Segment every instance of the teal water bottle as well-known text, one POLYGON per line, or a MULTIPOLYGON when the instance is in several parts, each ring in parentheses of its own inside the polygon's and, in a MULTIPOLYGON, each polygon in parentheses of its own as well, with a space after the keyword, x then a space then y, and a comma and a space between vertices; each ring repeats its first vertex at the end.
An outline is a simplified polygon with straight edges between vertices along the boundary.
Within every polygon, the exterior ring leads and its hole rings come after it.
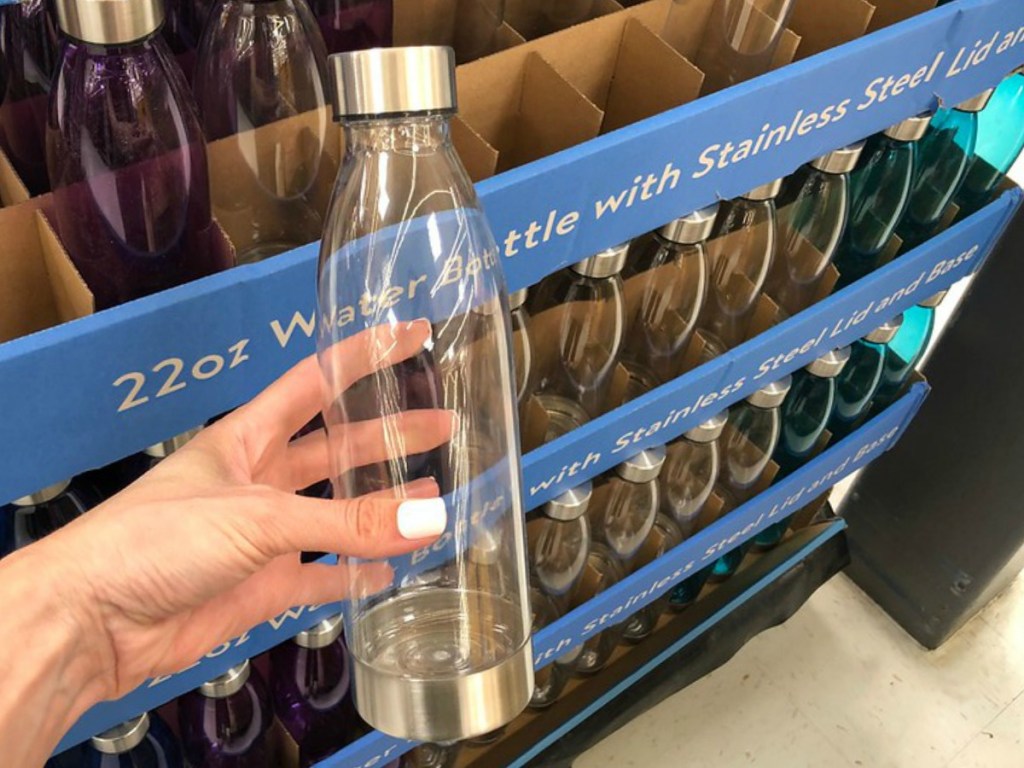
POLYGON ((849 174, 855 167, 865 144, 860 142, 824 155, 803 166, 784 181, 777 202, 778 231, 779 235, 777 252, 765 290, 788 314, 793 315, 810 306, 818 298, 819 286, 834 256, 848 221, 850 202, 850 185, 849 174))
POLYGON ((998 86, 988 104, 978 116, 978 136, 974 154, 970 161, 967 173, 955 200, 961 210, 961 218, 970 215, 992 201, 1000 184, 1024 150, 1024 67, 1018 69, 998 86))
MULTIPOLYGON (((736 572, 753 545, 753 540, 748 540, 720 557, 711 567, 708 576, 709 581, 715 583, 726 580, 736 572)), ((725 517, 739 506, 740 502, 729 491, 719 488, 718 493, 723 501, 721 516, 725 517)))
POLYGON ((847 226, 833 262, 841 273, 836 290, 849 285, 877 268, 908 203, 917 153, 917 143, 927 130, 931 115, 926 113, 905 120, 868 139, 851 177, 850 213, 847 226))
POLYGON ((934 331, 935 321, 935 311, 947 294, 944 290, 904 312, 902 325, 892 340, 887 344, 882 379, 873 403, 873 408, 877 411, 887 407, 900 397, 906 384, 914 370, 926 352, 934 331))
POLYGON ((987 104, 994 90, 990 89, 950 109, 942 109, 937 112, 919 146, 919 155, 908 205, 903 217, 897 227, 897 233, 903 241, 903 252, 911 251, 941 232, 946 211, 964 179, 969 161, 975 151, 978 132, 978 114, 987 104))
POLYGON ((753 393, 745 400, 732 406, 720 442, 722 454, 722 469, 719 481, 719 490, 723 489, 740 504, 754 495, 756 486, 768 465, 778 445, 782 430, 782 419, 780 407, 786 399, 792 385, 792 376, 786 376, 753 393))
POLYGON ((850 360, 836 379, 836 390, 835 403, 828 425, 834 441, 843 439, 859 427, 865 419, 882 380, 887 344, 892 341, 902 324, 904 318, 900 315, 878 327, 865 337, 854 343, 851 348, 850 360))

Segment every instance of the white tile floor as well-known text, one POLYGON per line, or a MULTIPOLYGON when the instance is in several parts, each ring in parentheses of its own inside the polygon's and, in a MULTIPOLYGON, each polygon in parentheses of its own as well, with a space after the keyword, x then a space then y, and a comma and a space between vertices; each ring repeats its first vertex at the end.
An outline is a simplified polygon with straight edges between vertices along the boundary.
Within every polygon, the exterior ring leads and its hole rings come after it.
POLYGON ((844 575, 823 586, 790 621, 753 639, 729 664, 638 718, 576 761, 576 768, 684 766, 688 768, 728 768, 752 765, 783 768, 842 768, 857 766, 868 768, 1018 768, 1024 764, 1024 631, 1024 579, 1018 582, 935 653, 922 649, 844 575))

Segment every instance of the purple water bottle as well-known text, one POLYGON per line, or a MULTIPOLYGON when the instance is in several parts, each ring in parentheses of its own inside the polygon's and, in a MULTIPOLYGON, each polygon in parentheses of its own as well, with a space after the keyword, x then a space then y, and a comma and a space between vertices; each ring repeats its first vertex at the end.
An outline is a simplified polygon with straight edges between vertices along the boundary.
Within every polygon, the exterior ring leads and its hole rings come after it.
POLYGON ((26 0, 0 8, 0 105, 0 146, 32 195, 44 194, 50 187, 47 176, 44 139, 46 123, 46 104, 58 51, 56 27, 51 0, 26 0))
POLYGON ((58 230, 69 255, 95 297, 96 309, 105 309, 230 267, 228 255, 215 247, 205 143, 181 72, 159 32, 164 19, 163 0, 57 0, 58 21, 66 37, 50 97, 47 134, 47 157, 58 230))
POLYGON ((253 669, 247 660, 221 676, 178 698, 178 718, 186 758, 192 766, 207 768, 263 768, 273 764, 274 752, 270 736, 270 728, 273 716, 267 686, 257 671, 253 669))
POLYGON ((271 651, 271 694, 275 714, 298 748, 298 768, 307 768, 335 753, 357 736, 357 720, 350 696, 350 672, 347 651, 342 636, 343 619, 340 614, 321 622, 271 651))

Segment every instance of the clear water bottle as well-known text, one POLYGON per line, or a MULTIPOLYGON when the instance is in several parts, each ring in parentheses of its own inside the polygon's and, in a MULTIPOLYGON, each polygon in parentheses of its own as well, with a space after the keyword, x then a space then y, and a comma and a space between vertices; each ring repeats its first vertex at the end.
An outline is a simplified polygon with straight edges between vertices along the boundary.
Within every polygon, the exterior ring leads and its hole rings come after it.
POLYGON ((46 126, 47 100, 58 55, 58 38, 52 3, 48 0, 27 0, 0 8, 0 146, 31 194, 39 195, 49 190, 44 139, 46 126))
POLYGON ((601 476, 594 484, 593 496, 587 512, 593 541, 602 543, 622 562, 625 572, 630 570, 632 561, 649 535, 660 506, 658 479, 666 458, 666 448, 658 446, 642 451, 618 465, 611 471, 601 476))
POLYGON ((53 189, 57 229, 71 259, 94 296, 98 311, 229 268, 228 255, 215 247, 205 143, 182 73, 159 32, 164 16, 163 0, 56 0, 59 24, 66 37, 50 100, 46 155, 53 189))
MULTIPOLYGON (((666 515, 659 513, 656 517, 651 531, 633 562, 633 571, 637 570, 653 562, 683 542, 683 534, 674 520, 666 515)), ((648 637, 654 630, 661 616, 669 606, 671 594, 667 593, 630 616, 626 623, 622 637, 628 642, 637 643, 648 637)))
POLYGON ((178 720, 185 756, 190 765, 206 768, 265 768, 274 758, 271 730, 273 714, 267 686, 257 670, 253 669, 249 661, 245 661, 224 674, 204 684, 198 689, 185 694, 178 699, 178 720))
POLYGON ((987 104, 994 91, 990 89, 950 109, 942 109, 935 114, 925 135, 919 143, 919 153, 907 208, 897 227, 897 233, 903 241, 903 251, 910 251, 940 233, 948 206, 957 192, 967 172, 969 162, 974 153, 978 134, 978 114, 987 104))
MULTIPOLYGON (((708 95, 768 72, 796 0, 717 0, 712 5, 694 63, 706 74, 701 95, 708 95)), ((673 0, 665 29, 666 39, 673 39, 673 30, 697 22, 706 4, 688 0, 673 0)))
POLYGON ((683 538, 689 538, 702 529, 702 514, 719 477, 721 466, 720 450, 718 442, 727 421, 728 413, 723 412, 693 428, 667 446, 667 458, 659 479, 662 512, 672 518, 679 527, 683 538))
POLYGON ((102 502, 100 494, 90 483, 80 478, 76 478, 51 485, 39 491, 12 501, 8 508, 0 508, 0 515, 10 518, 9 540, 4 543, 0 556, 22 548, 42 539, 81 516, 102 502))
MULTIPOLYGON (((390 566, 408 574, 377 593, 358 592, 346 604, 346 637, 352 658, 358 711, 373 727, 397 737, 444 743, 486 734, 507 723, 525 708, 533 689, 525 528, 516 422, 511 329, 497 247, 467 175, 452 145, 449 122, 456 110, 454 58, 450 48, 426 47, 377 49, 332 56, 338 113, 346 131, 346 153, 322 242, 319 269, 319 355, 327 402, 324 413, 332 454, 334 492, 337 498, 354 498, 365 492, 364 475, 398 498, 419 498, 426 483, 442 496, 449 535, 432 547, 430 564, 409 565, 409 558, 396 558, 390 566), (338 437, 364 418, 412 418, 411 409, 434 411, 432 424, 444 420, 446 441, 424 462, 408 454, 405 438, 386 441, 382 463, 367 467, 363 445, 338 437), (391 350, 385 362, 365 362, 369 348, 391 350)), ((346 557, 350 583, 360 585, 379 571, 379 564, 346 557)))
POLYGON ((179 746, 172 733, 156 712, 143 714, 92 738, 86 751, 85 764, 89 768, 185 768, 179 746))
POLYGON ((210 142, 222 140, 216 149, 222 156, 222 177, 213 179, 213 211, 232 236, 240 264, 252 263, 315 241, 320 237, 331 188, 338 168, 328 152, 329 143, 338 143, 337 128, 332 124, 328 104, 326 52, 320 31, 305 0, 218 0, 214 5, 200 43, 193 88, 205 137, 210 142), (253 130, 287 120, 275 130, 253 130))
POLYGON ((709 248, 711 271, 709 295, 702 314, 701 327, 705 333, 716 337, 715 343, 730 349, 746 340, 751 319, 764 286, 777 250, 778 238, 775 199, 783 184, 780 179, 756 188, 745 195, 721 204, 709 248))
POLYGON ((358 733, 357 720, 350 694, 350 671, 347 651, 342 636, 343 619, 340 614, 324 620, 271 651, 271 671, 270 688, 274 713, 297 748, 299 768, 308 768, 330 756, 355 739, 358 733))
POLYGON ((530 318, 525 306, 528 295, 527 289, 522 289, 509 294, 509 305, 511 316, 516 395, 518 404, 522 406, 528 396, 533 369, 534 348, 530 328, 530 318))
POLYGON ((882 376, 873 404, 875 410, 887 408, 900 397, 913 372, 924 356, 928 348, 935 329, 935 311, 947 294, 943 291, 910 308, 903 313, 903 322, 897 333, 886 346, 885 359, 882 376))
POLYGON ((592 498, 592 485, 588 482, 559 496, 546 504, 539 515, 535 516, 527 525, 532 581, 546 594, 559 601, 563 601, 574 589, 585 568, 591 544, 590 526, 586 514, 592 498))
MULTIPOLYGON (((623 561, 609 548, 603 544, 595 543, 591 549, 584 575, 573 594, 570 608, 574 609, 584 604, 621 581, 626 575, 623 561)), ((601 631, 567 654, 573 673, 581 675, 592 675, 600 671, 607 663, 615 649, 620 643, 626 624, 621 621, 601 631)))
POLYGON ((781 437, 782 426, 781 407, 792 387, 792 377, 787 376, 753 393, 744 401, 732 406, 720 442, 723 458, 723 465, 719 484, 740 503, 750 498, 754 493, 754 489, 768 465, 781 437))
MULTIPOLYGON (((560 659, 535 672, 536 685, 529 706, 533 709, 546 709, 555 703, 565 687, 571 675, 570 671, 560 659)), ((533 616, 532 631, 535 634, 545 627, 555 622, 562 613, 551 598, 541 590, 535 587, 531 591, 531 604, 533 616)))
POLYGON ((311 5, 320 27, 329 54, 381 47, 391 47, 393 37, 393 0, 312 0, 311 5))
POLYGON ((719 208, 716 204, 666 224, 651 237, 637 240, 631 250, 623 274, 625 290, 627 327, 621 360, 632 376, 640 381, 644 390, 650 390, 673 379, 682 373, 681 363, 695 329, 707 294, 708 266, 705 242, 710 235, 719 208))
POLYGON ((595 255, 548 277, 532 290, 529 305, 534 336, 545 341, 536 347, 537 374, 535 396, 547 417, 546 442, 562 436, 602 414, 606 406, 613 377, 623 346, 625 323, 625 298, 621 272, 626 262, 629 245, 624 244, 595 255))
POLYGON ((851 284, 880 266, 883 255, 907 206, 918 152, 917 143, 927 130, 932 115, 928 113, 907 119, 868 139, 857 165, 851 175, 850 213, 847 226, 834 259, 840 275, 836 290, 851 284))
POLYGON ((778 251, 765 289, 784 311, 793 316, 809 306, 818 298, 820 284, 834 256, 848 222, 850 203, 849 174, 856 165, 864 146, 863 141, 834 151, 812 161, 785 180, 777 201, 779 237, 778 251))
POLYGON ((859 427, 867 416, 882 379, 887 346, 897 334, 904 318, 900 315, 878 327, 865 337, 854 343, 851 348, 850 360, 836 379, 835 405, 827 427, 836 441, 843 439, 859 427))

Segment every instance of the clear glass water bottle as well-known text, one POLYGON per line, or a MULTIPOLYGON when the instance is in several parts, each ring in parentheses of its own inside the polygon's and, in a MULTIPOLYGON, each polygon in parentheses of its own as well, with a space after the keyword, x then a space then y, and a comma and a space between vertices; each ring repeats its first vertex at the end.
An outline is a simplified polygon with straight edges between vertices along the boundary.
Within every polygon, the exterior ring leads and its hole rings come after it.
MULTIPOLYGON (((795 3, 795 0, 718 0, 713 3, 694 63, 706 74, 701 95, 708 95, 768 72, 795 3)), ((673 38, 672 30, 691 23, 700 18, 702 4, 689 0, 674 0, 670 8, 665 30, 668 40, 673 38)))
POLYGON ((628 253, 628 244, 623 244, 591 257, 548 277, 531 291, 529 306, 534 337, 546 341, 536 347, 537 376, 534 395, 547 416, 547 441, 557 438, 601 415, 605 410, 615 369, 622 351, 625 326, 625 297, 621 275, 628 253))
POLYGON ((530 328, 530 318, 525 306, 528 296, 527 288, 509 294, 509 305, 511 316, 516 395, 518 403, 521 407, 529 394, 533 368, 534 348, 530 328))
POLYGON ((271 697, 275 715, 298 749, 298 768, 308 768, 330 756, 355 739, 358 733, 356 717, 350 694, 350 671, 347 651, 342 636, 343 619, 340 614, 324 620, 271 651, 271 697))
POLYGON ((732 406, 720 442, 722 454, 722 470, 719 484, 723 487, 741 503, 753 496, 755 487, 769 463, 781 437, 782 426, 781 407, 792 387, 792 376, 787 376, 753 393, 745 400, 732 406))
POLYGON ((847 286, 879 267, 889 242, 907 206, 918 152, 917 143, 927 130, 931 117, 930 112, 905 120, 868 139, 857 165, 851 175, 850 213, 847 226, 834 259, 840 275, 836 290, 847 286))
POLYGON ((622 353, 622 362, 645 390, 650 390, 682 374, 681 363, 695 329, 707 294, 708 266, 705 242, 710 235, 719 208, 716 204, 668 223, 650 237, 636 240, 623 271, 626 306, 626 330, 622 353))
MULTIPOLYGON (((571 675, 570 671, 560 659, 535 672, 536 685, 530 703, 530 708, 541 710, 553 705, 564 689, 571 675)), ((533 616, 532 630, 534 634, 559 619, 561 612, 553 600, 539 588, 533 587, 531 591, 531 604, 533 616)))
POLYGON ((337 169, 327 146, 338 141, 337 128, 332 123, 328 105, 326 52, 320 31, 305 0, 218 0, 214 5, 199 46, 193 90, 207 141, 222 140, 217 151, 224 154, 222 176, 213 179, 213 211, 233 237, 239 264, 252 263, 315 241, 320 237, 331 188, 337 169), (276 130, 254 130, 285 120, 290 122, 276 130))
POLYGON ((859 427, 867 416, 872 402, 881 383, 887 347, 901 327, 904 318, 900 315, 878 327, 865 337, 854 343, 851 348, 850 360, 836 379, 835 405, 827 427, 836 441, 843 439, 859 427))
POLYGON ((779 241, 776 257, 766 287, 767 293, 790 315, 796 314, 811 305, 818 297, 820 283, 833 259, 848 221, 850 204, 850 189, 849 174, 856 165, 864 146, 863 141, 834 151, 812 161, 785 180, 777 200, 779 241))
POLYGON ((38 541, 73 521, 101 503, 102 499, 98 491, 88 482, 79 477, 54 484, 32 494, 13 500, 7 509, 0 507, 0 514, 10 517, 10 538, 0 555, 22 548, 38 541))
POLYGON ((556 600, 559 607, 564 607, 564 601, 575 587, 584 570, 591 545, 591 538, 587 512, 592 496, 592 484, 587 482, 559 496, 546 504, 538 515, 528 522, 527 531, 533 583, 548 595, 556 600))
POLYGON ((778 241, 775 199, 781 188, 782 179, 755 188, 740 198, 723 203, 720 208, 711 240, 708 245, 710 268, 710 291, 702 314, 701 329, 717 338, 717 343, 731 349, 746 340, 751 319, 776 254, 778 241))
MULTIPOLYGON (((603 544, 595 543, 591 549, 584 574, 573 594, 570 608, 574 609, 586 603, 624 579, 626 572, 623 562, 612 550, 603 544)), ((607 663, 615 649, 620 643, 625 627, 623 620, 604 629, 567 654, 571 660, 571 668, 574 673, 580 675, 592 675, 600 671, 607 663)))
POLYGON ((381 47, 391 47, 393 37, 393 0, 313 0, 310 4, 318 22, 329 54, 381 47))
POLYGON ((229 255, 215 248, 205 142, 182 74, 159 32, 164 17, 163 0, 56 0, 57 14, 65 38, 49 104, 47 155, 58 232, 73 262, 93 294, 97 311, 202 277, 229 267, 229 255))
POLYGON ((208 768, 265 768, 274 758, 271 730, 273 711, 267 687, 258 671, 253 668, 249 661, 245 661, 220 676, 185 694, 178 699, 178 722, 186 759, 190 765, 208 768))
POLYGON ((592 540, 603 544, 623 562, 625 571, 630 571, 632 561, 649 535, 660 506, 658 479, 666 458, 666 448, 658 446, 643 451, 628 459, 600 477, 594 484, 593 495, 587 513, 590 524, 592 540))
POLYGON ((143 714, 92 738, 86 751, 85 764, 89 768, 184 768, 180 747, 166 724, 154 711, 143 714))
MULTIPOLYGON (((332 481, 336 498, 361 496, 363 475, 384 481, 382 489, 411 501, 436 517, 442 501, 422 498, 425 483, 442 497, 449 535, 432 547, 430 568, 419 565, 408 575, 379 592, 358 589, 346 605, 345 633, 353 663, 357 710, 373 727, 395 736, 441 743, 489 734, 523 711, 533 690, 524 508, 521 487, 510 319, 497 245, 451 141, 449 119, 456 113, 455 60, 450 49, 438 47, 376 49, 332 56, 337 113, 346 130, 346 153, 320 249, 318 354, 327 398, 324 413, 332 454, 332 481), (383 463, 367 467, 362 445, 338 437, 364 418, 411 418, 409 410, 433 410, 447 438, 426 464, 413 460, 405 438, 387 441, 383 463), (386 365, 352 372, 377 337, 393 351, 386 365)), ((361 585, 378 573, 380 564, 346 557, 350 584, 361 585)), ((408 569, 408 558, 392 561, 392 568, 408 569)))
POLYGON ((58 38, 52 3, 48 0, 26 0, 0 7, 0 115, 0 146, 32 196, 42 194, 50 189, 46 166, 45 139, 47 100, 58 56, 58 38))
POLYGON ((886 346, 885 359, 882 376, 873 404, 874 409, 881 409, 890 405, 902 395, 905 386, 927 350, 934 332, 936 309, 945 297, 947 292, 943 291, 907 310, 903 314, 903 322, 897 333, 886 346))
MULTIPOLYGON (((633 562, 633 571, 637 570, 653 562, 683 542, 683 534, 674 520, 666 515, 659 513, 656 517, 651 531, 633 562)), ((637 643, 649 636, 654 630, 661 616, 669 607, 670 593, 666 593, 631 616, 626 622, 623 637, 627 642, 637 643)))
POLYGON ((994 90, 990 89, 950 109, 942 109, 935 114, 925 135, 919 143, 919 152, 907 208, 897 227, 897 233, 903 241, 903 251, 910 251, 940 233, 947 209, 964 179, 970 159, 974 154, 978 131, 978 114, 987 104, 994 90))
POLYGON ((661 511, 672 518, 679 527, 684 539, 692 536, 703 528, 702 514, 716 484, 721 470, 721 456, 718 442, 727 421, 728 413, 723 412, 693 428, 667 446, 667 457, 659 479, 661 503, 661 511))

